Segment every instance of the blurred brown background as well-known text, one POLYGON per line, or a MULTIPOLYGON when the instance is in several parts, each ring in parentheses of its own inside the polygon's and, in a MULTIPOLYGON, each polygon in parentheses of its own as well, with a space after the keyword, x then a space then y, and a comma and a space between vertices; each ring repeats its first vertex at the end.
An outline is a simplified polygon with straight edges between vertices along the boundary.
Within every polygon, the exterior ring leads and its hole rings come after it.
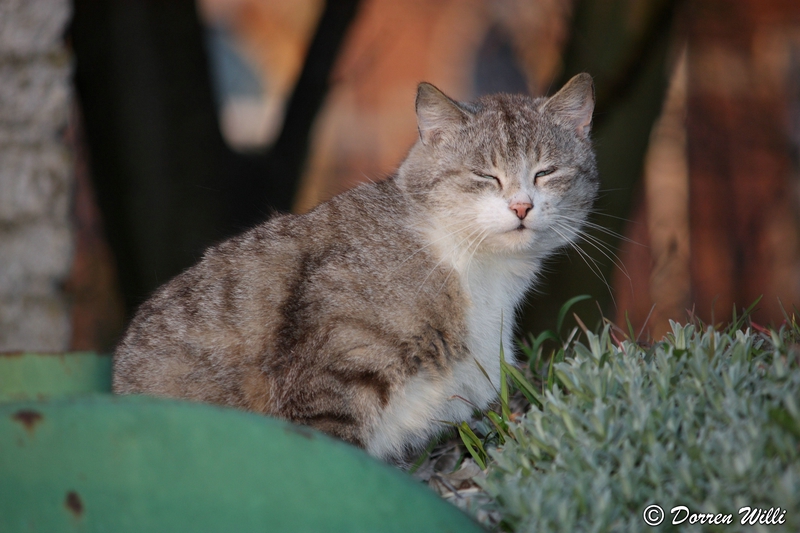
POLYGON ((781 308, 800 304, 800 4, 793 0, 308 0, 73 0, 6 0, 0 4, 0 350, 111 349, 128 315, 159 285, 197 260, 205 247, 266 218, 273 210, 302 212, 363 180, 378 180, 390 174, 415 140, 414 94, 418 81, 429 81, 459 100, 499 91, 549 95, 576 72, 589 71, 596 81, 595 139, 602 182, 601 195, 580 251, 568 250, 548 265, 548 274, 524 310, 520 333, 552 327, 560 304, 580 293, 594 298, 575 307, 590 328, 604 315, 659 339, 671 320, 685 320, 689 309, 706 322, 729 320, 733 306, 745 307, 762 295, 754 320, 778 325, 783 319, 781 308))

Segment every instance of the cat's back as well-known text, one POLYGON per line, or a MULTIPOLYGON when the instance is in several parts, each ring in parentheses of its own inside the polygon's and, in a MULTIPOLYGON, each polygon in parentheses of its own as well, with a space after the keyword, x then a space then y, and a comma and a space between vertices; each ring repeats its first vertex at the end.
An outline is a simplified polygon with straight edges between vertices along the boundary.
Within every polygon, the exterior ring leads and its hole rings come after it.
POLYGON ((280 215, 242 234, 208 249, 200 262, 166 284, 141 306, 115 352, 114 389, 121 393, 145 393, 235 405, 271 412, 269 386, 261 381, 266 369, 270 375, 278 375, 289 353, 298 361, 305 354, 326 351, 347 351, 359 336, 383 336, 390 344, 437 317, 448 316, 446 303, 437 306, 430 296, 432 288, 446 296, 448 282, 413 227, 409 203, 392 178, 380 183, 363 185, 339 195, 305 215, 280 215))
POLYGON ((281 215, 206 250, 200 261, 162 286, 140 306, 115 351, 113 385, 117 393, 143 393, 225 403, 236 403, 224 387, 208 385, 232 382, 234 368, 255 364, 254 354, 272 343, 270 324, 276 323, 275 310, 287 299, 286 280, 294 271, 305 247, 300 217, 281 215), (201 389, 192 387, 204 372, 207 378, 215 377, 201 389))

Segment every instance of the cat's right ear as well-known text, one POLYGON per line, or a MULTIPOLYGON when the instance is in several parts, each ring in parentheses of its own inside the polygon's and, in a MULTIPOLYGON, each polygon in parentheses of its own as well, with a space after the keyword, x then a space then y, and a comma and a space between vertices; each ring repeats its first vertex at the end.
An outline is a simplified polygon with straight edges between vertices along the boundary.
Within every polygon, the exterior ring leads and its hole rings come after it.
POLYGON ((416 107, 417 121, 420 138, 423 144, 427 146, 434 144, 442 137, 458 130, 468 119, 467 112, 433 85, 424 82, 419 84, 416 99, 416 107))
POLYGON ((554 95, 544 104, 544 108, 549 110, 561 120, 573 128, 582 137, 588 137, 592 124, 592 116, 595 104, 595 97, 594 84, 591 76, 585 72, 575 76, 566 83, 563 88, 554 95))

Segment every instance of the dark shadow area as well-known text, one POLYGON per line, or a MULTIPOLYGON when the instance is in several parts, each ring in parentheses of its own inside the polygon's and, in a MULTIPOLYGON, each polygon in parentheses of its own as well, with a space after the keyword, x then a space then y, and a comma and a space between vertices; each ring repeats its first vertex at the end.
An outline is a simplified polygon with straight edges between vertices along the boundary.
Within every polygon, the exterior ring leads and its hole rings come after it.
POLYGON ((202 26, 193 0, 121 2, 117 1, 75 0, 74 18, 69 32, 76 59, 75 82, 84 120, 94 189, 103 215, 108 240, 116 258, 121 288, 128 314, 157 287, 198 260, 204 248, 262 220, 274 211, 289 211, 308 150, 308 134, 327 93, 329 75, 344 36, 358 8, 358 0, 329 2, 323 11, 305 63, 287 108, 285 125, 272 148, 263 152, 244 154, 232 151, 224 142, 219 129, 202 26))

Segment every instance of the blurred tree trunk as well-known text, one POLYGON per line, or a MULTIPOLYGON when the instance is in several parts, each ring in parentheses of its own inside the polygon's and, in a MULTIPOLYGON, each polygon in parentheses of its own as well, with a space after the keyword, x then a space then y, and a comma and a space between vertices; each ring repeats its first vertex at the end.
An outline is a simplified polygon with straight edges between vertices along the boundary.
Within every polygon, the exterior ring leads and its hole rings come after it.
POLYGON ((687 126, 690 181, 691 257, 692 297, 698 316, 705 321, 729 321, 733 304, 745 307, 764 294, 756 321, 779 323, 783 319, 778 298, 787 306, 800 303, 800 236, 798 220, 798 168, 791 158, 789 119, 800 103, 797 92, 791 94, 791 74, 799 71, 800 43, 800 3, 788 0, 694 0, 687 5, 686 28, 689 46, 688 122, 687 126))
POLYGON ((228 154, 218 130, 201 27, 192 0, 149 1, 76 0, 71 35, 76 55, 76 83, 85 124, 93 182, 106 227, 106 232, 117 262, 123 294, 129 311, 143 300, 156 287, 197 260, 205 246, 222 236, 222 208, 218 200, 228 154))
POLYGON ((64 28, 70 18, 71 6, 67 0, 0 1, 0 351, 40 350, 45 351, 61 351, 67 349, 70 339, 69 300, 63 286, 69 272, 73 246, 73 229, 69 219, 69 207, 73 186, 72 161, 64 134, 68 123, 71 98, 71 56, 63 41, 64 28))
POLYGON ((124 309, 114 257, 107 240, 102 217, 92 187, 86 141, 83 129, 83 122, 76 102, 73 102, 68 131, 68 138, 74 161, 74 186, 72 204, 72 221, 75 233, 74 253, 71 272, 65 286, 71 300, 71 339, 69 345, 70 351, 93 351, 104 353, 111 353, 124 325, 124 309))
POLYGON ((800 3, 777 0, 728 2, 723 0, 697 0, 684 4, 675 40, 686 44, 685 66, 676 70, 675 82, 659 125, 652 134, 645 199, 640 204, 628 235, 647 247, 626 245, 622 256, 631 273, 632 283, 618 277, 616 287, 622 304, 616 318, 623 321, 627 311, 636 330, 643 328, 656 339, 669 330, 668 320, 684 321, 692 310, 704 323, 729 323, 734 304, 741 310, 763 295, 754 318, 758 323, 780 323, 783 319, 781 304, 788 310, 800 302, 800 164, 800 3))
POLYGON ((691 288, 689 240, 689 192, 686 150, 686 109, 687 63, 685 45, 675 65, 661 115, 653 128, 645 160, 644 185, 626 229, 626 235, 630 240, 623 243, 620 259, 631 279, 624 277, 621 271, 616 272, 614 285, 618 306, 615 323, 622 325, 628 320, 643 337, 659 338, 672 329, 669 320, 683 321, 687 318, 686 310, 691 308, 691 288))

